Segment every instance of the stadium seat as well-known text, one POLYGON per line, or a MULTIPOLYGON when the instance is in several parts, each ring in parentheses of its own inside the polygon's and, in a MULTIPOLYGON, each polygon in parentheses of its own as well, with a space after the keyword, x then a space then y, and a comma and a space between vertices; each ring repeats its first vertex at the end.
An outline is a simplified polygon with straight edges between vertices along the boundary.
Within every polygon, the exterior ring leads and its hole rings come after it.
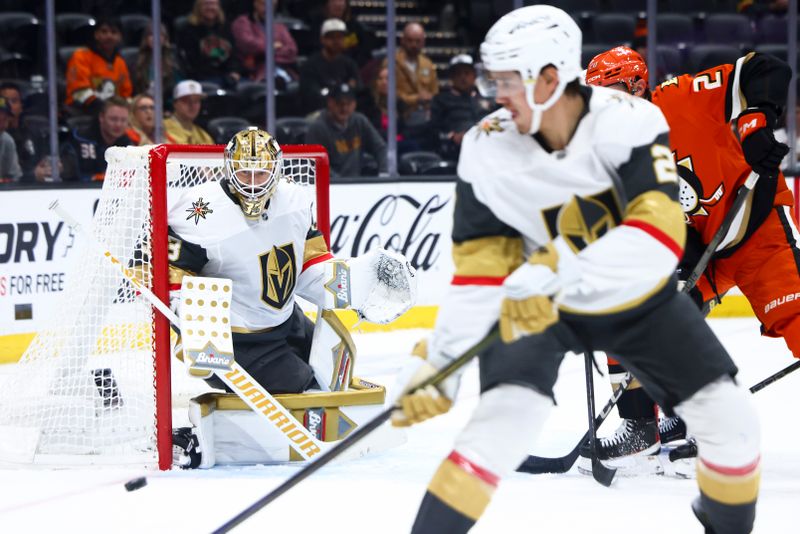
POLYGON ((582 44, 581 63, 583 69, 587 68, 589 62, 597 55, 610 49, 611 46, 604 44, 582 44))
POLYGON ((81 132, 88 130, 93 124, 95 119, 92 115, 76 115, 66 119, 66 124, 70 130, 77 130, 81 132))
POLYGON ((670 43, 689 43, 695 41, 694 24, 691 17, 685 14, 669 13, 657 14, 656 23, 658 41, 663 44, 670 43))
POLYGON ((442 158, 437 153, 428 151, 414 151, 401 155, 399 158, 398 170, 401 175, 425 175, 427 170, 437 167, 442 163, 442 158))
POLYGON ((276 119, 275 128, 275 136, 279 143, 284 144, 301 144, 305 142, 305 135, 308 129, 309 125, 308 121, 302 117, 284 117, 276 119))
POLYGON ((221 85, 213 82, 205 81, 201 81, 200 84, 202 88, 203 92, 206 96, 219 94, 222 89, 221 85))
POLYGON ((423 174, 430 176, 450 176, 455 177, 457 173, 457 162, 444 160, 437 165, 433 167, 428 168, 423 174))
POLYGON ((29 114, 25 113, 22 117, 21 121, 24 128, 36 135, 46 137, 49 130, 49 118, 45 115, 29 114))
MULTIPOLYGON (((756 35, 757 41, 761 43, 786 43, 788 35, 788 20, 786 16, 780 16, 769 14, 763 17, 758 21, 756 35)), ((798 23, 798 30, 800 30, 800 20, 798 23)))
POLYGON ((755 52, 769 54, 777 57, 784 61, 788 61, 788 48, 786 44, 769 43, 771 44, 762 44, 755 46, 755 52))
POLYGON ((120 22, 122 27, 123 41, 123 45, 131 47, 139 47, 144 33, 146 29, 151 23, 150 17, 142 14, 129 14, 120 16, 120 22))
POLYGON ((138 57, 139 47, 130 46, 119 49, 119 54, 125 62, 129 72, 132 78, 136 64, 137 59, 138 57))
POLYGON ((227 144, 236 132, 246 129, 250 125, 249 121, 239 117, 234 117, 220 117, 209 120, 206 130, 214 139, 217 144, 227 144))
POLYGON ((680 50, 673 46, 669 45, 657 45, 657 54, 658 60, 663 69, 663 74, 672 75, 677 75, 685 73, 685 68, 683 58, 680 50))
POLYGON ((626 12, 646 11, 646 3, 641 0, 607 0, 607 6, 610 12, 626 12))
POLYGON ((79 46, 60 46, 57 51, 58 65, 61 71, 64 72, 70 59, 76 50, 85 47, 79 46))
POLYGON ((201 126, 205 127, 209 121, 215 118, 241 115, 241 110, 242 106, 241 101, 235 94, 227 92, 223 90, 218 90, 216 94, 209 94, 203 101, 201 111, 197 121, 201 126))
POLYGON ((55 20, 56 31, 58 35, 58 42, 62 45, 88 45, 93 39, 94 28, 96 21, 91 15, 80 13, 62 13, 56 15, 55 20))
POLYGON ((35 57, 44 43, 43 21, 36 18, 33 14, 25 12, 6 12, 0 14, 0 45, 9 51, 25 54, 31 57, 35 57))
POLYGON ((593 18, 593 24, 594 42, 601 43, 605 43, 610 45, 629 44, 633 41, 636 24, 636 20, 635 16, 631 14, 615 13, 602 13, 593 18))
POLYGON ((379 172, 378 164, 375 158, 371 154, 366 152, 362 152, 361 157, 360 176, 378 176, 379 172))
POLYGON ((736 44, 748 46, 754 42, 754 31, 750 18, 744 15, 733 13, 712 13, 707 16, 704 23, 704 31, 707 42, 718 44, 736 44))
POLYGON ((693 74, 718 65, 725 64, 734 63, 741 55, 740 49, 736 46, 731 45, 705 44, 697 44, 689 52, 687 60, 687 71, 693 74))
POLYGON ((34 62, 29 55, 14 52, 0 51, 0 77, 19 78, 29 78, 33 71, 34 62))

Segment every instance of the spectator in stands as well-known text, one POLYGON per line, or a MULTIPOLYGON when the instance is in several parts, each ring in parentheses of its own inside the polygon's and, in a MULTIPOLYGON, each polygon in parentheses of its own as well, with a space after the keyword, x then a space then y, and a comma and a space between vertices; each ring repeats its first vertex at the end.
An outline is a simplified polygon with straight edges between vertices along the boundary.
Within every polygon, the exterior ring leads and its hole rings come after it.
POLYGON ((127 135, 129 107, 126 100, 116 95, 104 100, 96 121, 85 131, 73 130, 68 141, 62 145, 61 158, 64 169, 62 177, 64 181, 103 181, 107 165, 105 158, 106 149, 112 146, 129 146, 134 144, 127 135))
POLYGON ((0 183, 11 182, 17 182, 23 177, 18 158, 16 145, 10 134, 6 131, 13 117, 12 109, 10 104, 4 97, 0 97, 0 183))
MULTIPOLYGON (((265 79, 265 38, 264 25, 266 0, 253 0, 253 10, 249 13, 241 15, 231 24, 240 63, 251 80, 260 81, 265 79)), ((298 48, 286 25, 278 22, 273 22, 273 44, 276 66, 292 79, 298 79, 296 62, 297 60, 298 48)), ((272 0, 273 11, 277 5, 277 0, 272 0)))
POLYGON ((175 144, 214 144, 212 137, 203 129, 194 123, 200 112, 204 95, 200 83, 193 80, 184 80, 176 85, 173 94, 173 102, 174 112, 173 116, 163 122, 166 134, 175 144))
POLYGON ((326 106, 325 92, 329 86, 347 84, 355 90, 359 85, 359 78, 358 67, 354 60, 343 54, 345 33, 347 29, 345 23, 338 19, 328 19, 323 24, 320 31, 322 49, 308 58, 302 67, 300 74, 300 90, 305 112, 312 112, 326 106))
MULTIPOLYGON (((155 135, 155 103, 152 97, 148 94, 143 93, 138 95, 133 99, 130 110, 129 122, 130 126, 126 133, 133 143, 139 146, 156 144, 155 135)), ((176 142, 165 133, 165 142, 171 143, 176 142)))
MULTIPOLYGON (((388 140, 388 68, 382 67, 371 85, 370 91, 366 98, 359 100, 358 107, 385 141, 388 140)), ((403 129, 402 113, 397 114, 397 132, 396 137, 398 155, 410 151, 420 150, 419 144, 416 140, 408 139, 401 133, 403 129)), ((398 111, 402 109, 402 101, 397 100, 398 111)))
MULTIPOLYGON (((430 106, 433 96, 437 94, 439 90, 437 75, 435 65, 422 51, 425 44, 425 32, 422 26, 416 23, 408 23, 404 28, 400 42, 400 48, 396 54, 396 82, 398 99, 402 100, 405 106, 404 118, 408 126, 418 126, 426 123, 429 118, 430 106)), ((387 66, 387 59, 382 64, 387 66)))
MULTIPOLYGON (((153 61, 153 41, 152 26, 148 25, 144 31, 132 75, 135 94, 147 93, 153 96, 153 76, 154 72, 153 61)), ((166 27, 162 23, 161 28, 161 52, 162 74, 162 87, 165 104, 170 106, 172 93, 175 85, 184 78, 178 63, 176 50, 170 42, 166 27)))
POLYGON ((327 109, 309 125, 305 140, 308 144, 319 144, 325 147, 329 156, 332 176, 360 176, 363 162, 362 153, 366 152, 372 155, 378 164, 380 172, 386 172, 386 143, 364 115, 356 111, 355 90, 348 84, 342 83, 333 86, 329 89, 326 100, 327 109))
POLYGON ((240 78, 238 62, 234 53, 233 38, 225 22, 225 16, 218 0, 196 0, 192 11, 188 18, 188 23, 176 33, 176 43, 183 60, 183 69, 187 77, 195 80, 213 82, 225 87, 235 87, 240 78))
POLYGON ((475 86, 476 73, 472 57, 466 54, 456 55, 451 59, 449 69, 450 87, 436 95, 432 101, 430 126, 434 135, 438 136, 440 143, 441 150, 440 154, 447 159, 457 160, 459 153, 462 139, 467 130, 492 110, 492 102, 482 97, 475 86))
POLYGON ((122 37, 120 22, 116 17, 99 18, 94 31, 94 42, 87 48, 78 48, 68 62, 66 76, 66 104, 79 113, 94 113, 101 106, 102 102, 115 95, 125 98, 131 98, 133 90, 128 70, 125 62, 118 52, 122 37))
POLYGON ((46 130, 35 132, 26 127, 21 119, 23 110, 21 91, 20 87, 12 82, 5 82, 0 85, 0 97, 4 98, 10 106, 11 114, 6 132, 11 136, 15 143, 19 163, 22 170, 22 181, 50 181, 52 174, 51 159, 49 155, 49 141, 46 130))
POLYGON ((329 19, 340 19, 347 25, 343 45, 344 53, 353 59, 361 68, 372 60, 372 50, 378 47, 375 34, 358 21, 352 14, 348 0, 326 0, 320 13, 312 17, 311 31, 318 35, 324 22, 329 19))

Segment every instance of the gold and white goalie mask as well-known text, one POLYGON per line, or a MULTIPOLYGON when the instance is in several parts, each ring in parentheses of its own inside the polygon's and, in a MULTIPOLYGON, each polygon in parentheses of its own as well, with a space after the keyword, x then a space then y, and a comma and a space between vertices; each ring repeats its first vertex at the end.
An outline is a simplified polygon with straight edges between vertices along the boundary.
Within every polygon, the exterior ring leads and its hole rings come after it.
POLYGON ((226 174, 233 193, 237 196, 244 215, 249 218, 256 218, 260 217, 268 200, 274 193, 282 173, 282 150, 273 136, 266 132, 255 127, 250 127, 235 134, 226 147, 224 154, 226 174))

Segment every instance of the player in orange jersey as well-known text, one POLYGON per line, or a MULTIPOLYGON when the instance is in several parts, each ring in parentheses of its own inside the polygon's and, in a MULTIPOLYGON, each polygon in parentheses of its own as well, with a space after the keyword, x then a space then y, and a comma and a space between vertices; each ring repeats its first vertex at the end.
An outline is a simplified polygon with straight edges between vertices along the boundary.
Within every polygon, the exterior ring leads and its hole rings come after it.
MULTIPOLYGON (((638 53, 626 47, 617 47, 594 57, 586 72, 586 84, 615 88, 650 100, 660 108, 670 127, 670 144, 679 171, 681 190, 680 198, 688 227, 686 250, 678 272, 685 279, 690 273, 728 213, 739 189, 752 171, 760 175, 760 179, 720 245, 692 294, 699 307, 714 306, 731 287, 738 286, 752 306, 766 336, 783 337, 795 357, 800 357, 800 237, 791 213, 793 197, 778 166, 789 149, 772 135, 778 118, 784 110, 791 71, 787 64, 770 55, 751 53, 730 64, 710 68, 695 75, 682 75, 663 82, 653 92, 649 90, 647 65, 638 53)), ((613 435, 597 441, 600 459, 612 459, 626 456, 659 454, 661 443, 685 438, 686 426, 677 418, 665 419, 658 428, 656 406, 635 380, 633 386, 622 395, 618 404, 622 424, 613 435)), ((608 358, 612 385, 620 382, 626 371, 614 359, 608 358)))

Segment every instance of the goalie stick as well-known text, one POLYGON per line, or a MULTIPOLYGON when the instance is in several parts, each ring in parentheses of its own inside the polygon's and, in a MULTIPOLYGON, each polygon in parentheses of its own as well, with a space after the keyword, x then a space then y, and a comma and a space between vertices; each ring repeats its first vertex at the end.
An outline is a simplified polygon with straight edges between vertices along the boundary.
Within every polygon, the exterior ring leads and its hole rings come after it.
MULTIPOLYGON (((400 408, 399 399, 396 403, 385 410, 368 422, 358 427, 354 432, 331 448, 315 461, 307 465, 276 488, 215 530, 212 534, 220 534, 228 532, 269 504, 343 453, 357 442, 379 427, 390 418, 392 413, 400 408)), ((490 332, 481 340, 432 376, 406 393, 411 393, 429 386, 441 383, 456 371, 499 339, 499 328, 495 325, 490 332)))
MULTIPOLYGON (((219 371, 215 374, 266 422, 278 430, 292 448, 305 459, 309 460, 329 447, 316 439, 300 422, 267 391, 259 384, 237 363, 233 361, 230 371, 219 371)), ((77 232, 85 236, 92 246, 98 249, 108 261, 118 266, 121 273, 140 293, 148 301, 165 316, 179 333, 181 322, 174 312, 134 276, 133 272, 124 265, 106 249, 67 212, 59 204, 57 200, 50 204, 49 208, 59 215, 63 220, 77 232)))

